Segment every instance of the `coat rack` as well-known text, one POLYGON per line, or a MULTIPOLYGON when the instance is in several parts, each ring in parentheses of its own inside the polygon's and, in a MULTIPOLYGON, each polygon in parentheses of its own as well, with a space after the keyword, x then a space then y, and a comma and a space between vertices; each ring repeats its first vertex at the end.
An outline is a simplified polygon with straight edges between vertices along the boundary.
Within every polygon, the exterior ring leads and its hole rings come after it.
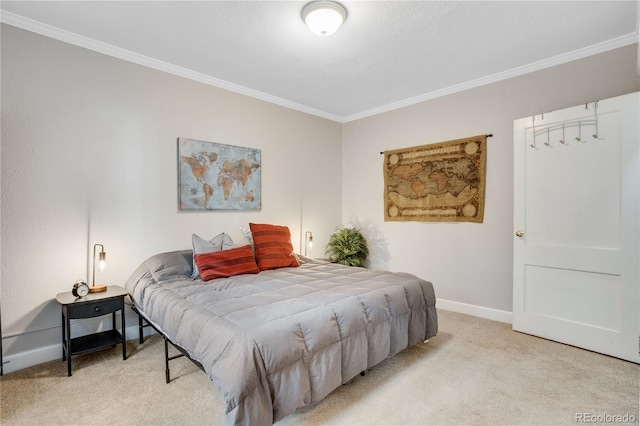
MULTIPOLYGON (((568 129, 572 129, 577 128, 577 135, 574 139, 578 142, 587 142, 583 138, 583 129, 591 128, 595 130, 591 135, 593 139, 598 140, 598 114, 597 110, 598 106, 598 100, 593 103, 594 107, 594 117, 591 119, 575 120, 542 127, 536 127, 536 118, 535 114, 532 118, 533 142, 528 146, 533 149, 537 149, 536 138, 542 135, 546 135, 546 139, 544 145, 549 148, 553 147, 551 136, 551 132, 561 130, 562 134, 561 138, 558 139, 558 142, 563 145, 568 145, 565 135, 566 135, 568 129)), ((585 103, 585 110, 589 110, 589 104, 585 103)), ((544 120, 544 114, 541 114, 541 119, 544 120)))

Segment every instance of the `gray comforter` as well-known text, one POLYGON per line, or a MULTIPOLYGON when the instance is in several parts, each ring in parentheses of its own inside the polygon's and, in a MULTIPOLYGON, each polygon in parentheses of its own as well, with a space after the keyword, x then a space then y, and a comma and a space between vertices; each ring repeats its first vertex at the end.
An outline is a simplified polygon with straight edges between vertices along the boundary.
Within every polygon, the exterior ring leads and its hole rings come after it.
POLYGON ((191 357, 201 363, 209 377, 219 388, 226 403, 225 424, 271 424, 299 408, 316 402, 358 374, 412 345, 434 336, 438 330, 434 291, 430 283, 409 274, 355 268, 306 259, 298 268, 284 268, 206 282, 191 279, 192 253, 188 250, 155 255, 144 262, 127 281, 126 287, 136 306, 175 343, 188 351, 191 357))

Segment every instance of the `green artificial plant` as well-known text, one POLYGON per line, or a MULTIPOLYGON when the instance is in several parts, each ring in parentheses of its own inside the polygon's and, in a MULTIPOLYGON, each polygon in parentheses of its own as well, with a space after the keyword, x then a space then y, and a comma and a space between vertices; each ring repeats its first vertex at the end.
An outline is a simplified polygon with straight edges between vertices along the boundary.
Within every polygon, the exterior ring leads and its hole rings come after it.
POLYGON ((332 234, 326 247, 326 254, 332 262, 336 262, 344 265, 361 267, 369 253, 367 242, 359 229, 353 227, 349 228, 344 227, 340 227, 332 234))

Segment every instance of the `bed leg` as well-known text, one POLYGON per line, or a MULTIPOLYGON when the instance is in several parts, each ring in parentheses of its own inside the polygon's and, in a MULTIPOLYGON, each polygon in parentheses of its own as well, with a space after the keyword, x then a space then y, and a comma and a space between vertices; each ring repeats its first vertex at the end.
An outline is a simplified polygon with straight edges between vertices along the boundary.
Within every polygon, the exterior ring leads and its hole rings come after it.
POLYGON ((164 338, 165 358, 165 368, 166 384, 170 383, 170 376, 169 363, 168 346, 168 342, 166 338, 164 338))
POLYGON ((139 343, 142 344, 144 343, 143 328, 143 320, 141 315, 138 315, 139 323, 138 325, 139 329, 139 343))

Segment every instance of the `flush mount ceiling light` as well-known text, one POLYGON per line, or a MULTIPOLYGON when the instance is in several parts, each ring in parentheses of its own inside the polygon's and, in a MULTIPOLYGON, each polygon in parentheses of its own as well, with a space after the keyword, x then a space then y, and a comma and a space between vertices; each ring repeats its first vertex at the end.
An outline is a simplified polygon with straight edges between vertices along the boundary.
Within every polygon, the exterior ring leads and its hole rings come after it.
POLYGON ((347 12, 345 8, 339 4, 331 1, 316 1, 306 5, 302 11, 302 16, 303 20, 312 32, 321 36, 327 36, 336 32, 347 17, 347 12))

